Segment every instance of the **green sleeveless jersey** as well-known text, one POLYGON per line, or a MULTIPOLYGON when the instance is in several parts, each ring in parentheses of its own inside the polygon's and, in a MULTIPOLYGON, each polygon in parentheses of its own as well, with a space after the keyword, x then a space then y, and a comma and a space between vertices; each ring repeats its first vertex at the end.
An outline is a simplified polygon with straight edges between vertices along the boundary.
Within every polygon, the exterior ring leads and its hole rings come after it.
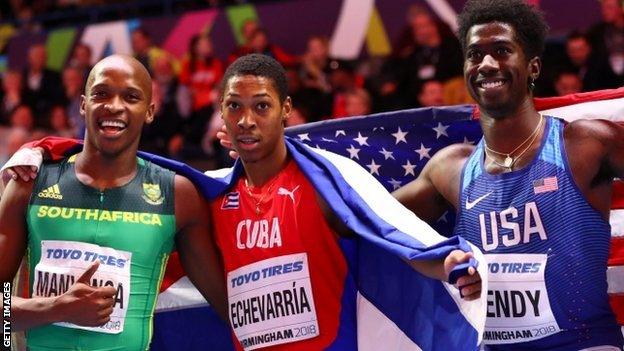
POLYGON ((78 180, 75 173, 74 155, 60 162, 43 165, 35 182, 27 213, 28 243, 28 256, 31 296, 58 296, 67 291, 93 261, 99 260, 100 264, 91 281, 92 286, 110 285, 117 289, 111 321, 102 327, 89 328, 66 323, 51 324, 31 329, 27 334, 27 343, 30 350, 147 350, 152 334, 152 318, 157 296, 167 260, 173 248, 176 229, 174 207, 174 173, 139 158, 136 176, 127 185, 102 191, 85 185, 78 180))

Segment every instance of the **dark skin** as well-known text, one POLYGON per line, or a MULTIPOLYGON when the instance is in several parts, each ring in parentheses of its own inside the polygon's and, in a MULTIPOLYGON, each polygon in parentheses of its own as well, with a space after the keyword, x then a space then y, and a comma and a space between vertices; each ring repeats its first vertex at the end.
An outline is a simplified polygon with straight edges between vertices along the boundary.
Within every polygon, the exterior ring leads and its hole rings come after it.
MULTIPOLYGON (((225 127, 235 149, 240 156, 245 170, 245 175, 250 186, 261 186, 274 177, 285 167, 289 159, 284 138, 284 123, 291 110, 291 101, 289 97, 281 101, 274 82, 269 78, 249 75, 231 77, 226 83, 221 103, 221 109, 225 127)), ((415 261, 407 262, 416 270, 432 278, 446 281, 450 272, 456 265, 467 261, 473 255, 456 249, 443 261, 415 261)), ((456 284, 460 286, 462 296, 469 301, 480 297, 481 279, 474 268, 470 268, 469 275, 460 277, 456 284)), ((317 194, 317 198, 326 220, 337 234, 348 237, 353 235, 317 194)))
MULTIPOLYGON (((507 24, 495 22, 473 26, 467 33, 467 47, 464 63, 464 78, 470 94, 480 107, 481 113, 480 122, 488 147, 501 152, 509 152, 524 141, 537 127, 540 119, 532 100, 532 94, 527 88, 528 81, 539 76, 542 61, 537 57, 527 59, 515 34, 515 29, 507 24)), ((564 130, 564 144, 574 180, 591 206, 601 213, 605 221, 609 218, 612 178, 624 176, 624 127, 608 121, 598 120, 580 120, 567 124, 564 130)), ((435 221, 450 207, 459 209, 459 193, 462 168, 475 146, 462 144, 449 146, 435 154, 417 179, 394 192, 395 197, 425 221, 435 221)), ((529 164, 537 154, 544 130, 543 123, 539 127, 536 140, 513 166, 512 170, 518 170, 529 164)), ((485 159, 487 173, 497 174, 510 171, 494 162, 502 163, 504 157, 488 154, 485 159)))
MULTIPOLYGON (((154 106, 151 100, 151 80, 145 68, 136 60, 127 56, 113 55, 99 62, 90 73, 85 93, 82 97, 81 112, 85 118, 87 131, 83 151, 78 154, 76 160, 76 177, 84 184, 101 190, 122 186, 133 179, 137 171, 136 154, 141 131, 144 123, 152 123, 154 106)), ((210 230, 209 206, 187 178, 176 175, 174 181, 175 192, 176 242, 182 264, 190 279, 221 316, 226 319, 226 297, 222 267, 210 230)), ((96 288, 88 285, 89 278, 97 268, 92 265, 71 289, 59 297, 25 299, 14 298, 12 304, 12 320, 16 329, 26 329, 39 325, 63 321, 90 326, 103 325, 110 319, 115 289, 110 287, 96 288)), ((26 249, 27 231, 25 217, 33 183, 13 178, 9 183, 0 204, 0 278, 4 281, 10 281, 16 272, 26 249)))

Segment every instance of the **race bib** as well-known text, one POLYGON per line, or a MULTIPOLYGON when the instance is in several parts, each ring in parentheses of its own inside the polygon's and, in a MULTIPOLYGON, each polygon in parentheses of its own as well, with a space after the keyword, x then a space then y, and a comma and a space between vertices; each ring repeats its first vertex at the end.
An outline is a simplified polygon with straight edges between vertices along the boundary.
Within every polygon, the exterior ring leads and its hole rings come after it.
POLYGON ((258 348, 294 342, 319 336, 319 328, 312 291, 307 258, 307 254, 301 253, 271 258, 250 264, 227 273, 228 295, 228 312, 233 330, 242 347, 246 350, 253 350, 258 348))
POLYGON ((125 318, 128 306, 130 291, 130 269, 132 253, 113 249, 92 244, 69 241, 59 241, 43 240, 41 244, 41 258, 34 269, 33 296, 43 297, 58 296, 66 292, 94 261, 99 260, 100 264, 97 270, 93 275, 90 282, 90 286, 114 286, 117 290, 113 312, 110 317, 110 321, 101 327, 87 327, 64 322, 54 323, 56 325, 71 328, 88 330, 101 333, 116 334, 123 332, 125 318))
POLYGON ((487 317, 483 341, 487 344, 501 344, 525 342, 542 338, 557 333, 560 329, 553 315, 548 296, 544 279, 547 260, 546 254, 490 254, 486 256, 488 262, 489 280, 489 288, 487 298, 487 317))

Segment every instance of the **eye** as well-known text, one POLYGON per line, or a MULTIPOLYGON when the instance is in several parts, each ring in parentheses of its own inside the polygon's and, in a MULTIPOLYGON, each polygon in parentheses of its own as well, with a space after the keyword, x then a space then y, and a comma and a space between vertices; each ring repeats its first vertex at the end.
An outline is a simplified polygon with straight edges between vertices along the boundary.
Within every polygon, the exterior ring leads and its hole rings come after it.
POLYGON ((231 101, 227 101, 226 103, 225 101, 225 106, 227 109, 234 110, 239 108, 240 106, 237 102, 231 101))
POLYGON ((98 98, 102 98, 107 96, 107 92, 103 90, 93 90, 91 93, 91 95, 92 97, 97 99, 98 98))
POLYGON ((496 49, 496 54, 499 56, 505 56, 511 54, 511 50, 509 48, 505 47, 500 47, 496 49))
POLYGON ((477 50, 469 50, 466 55, 466 58, 471 61, 477 61, 481 60, 483 56, 482 52, 481 52, 477 50))
POLYGON ((257 107, 258 109, 263 111, 269 109, 271 105, 269 103, 265 102, 259 102, 257 105, 257 107))
POLYGON ((127 100, 131 102, 137 102, 141 100, 141 97, 137 94, 128 94, 126 97, 127 100))

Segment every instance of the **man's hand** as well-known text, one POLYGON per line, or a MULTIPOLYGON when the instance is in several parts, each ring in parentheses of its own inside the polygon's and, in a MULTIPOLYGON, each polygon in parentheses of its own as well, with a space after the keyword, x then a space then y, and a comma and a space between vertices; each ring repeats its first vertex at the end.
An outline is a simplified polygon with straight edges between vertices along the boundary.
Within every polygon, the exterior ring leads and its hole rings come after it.
POLYGON ((105 286, 97 288, 90 285, 91 278, 99 266, 99 261, 96 261, 88 268, 68 291, 58 297, 54 303, 54 311, 60 315, 58 320, 84 326, 99 326, 107 323, 113 310, 114 300, 116 289, 110 286, 105 286))
MULTIPOLYGON (((480 297, 481 287, 481 277, 477 270, 473 267, 468 267, 468 275, 465 275, 458 278, 455 286, 460 290, 460 294, 464 299, 469 301, 474 300, 480 297)), ((447 278, 451 271, 459 264, 468 262, 473 256, 473 252, 466 252, 459 250, 454 250, 444 259, 444 269, 447 278)))
POLYGON ((225 125, 223 125, 220 131, 218 131, 216 135, 219 140, 220 144, 224 147, 230 150, 229 152, 229 156, 233 159, 239 158, 238 157, 238 153, 233 149, 233 146, 226 129, 225 125))
POLYGON ((9 160, 2 170, 2 179, 4 184, 8 183, 8 180, 12 179, 16 180, 19 178, 26 182, 35 179, 42 162, 44 153, 44 149, 40 147, 33 148, 24 148, 17 151, 9 160))

